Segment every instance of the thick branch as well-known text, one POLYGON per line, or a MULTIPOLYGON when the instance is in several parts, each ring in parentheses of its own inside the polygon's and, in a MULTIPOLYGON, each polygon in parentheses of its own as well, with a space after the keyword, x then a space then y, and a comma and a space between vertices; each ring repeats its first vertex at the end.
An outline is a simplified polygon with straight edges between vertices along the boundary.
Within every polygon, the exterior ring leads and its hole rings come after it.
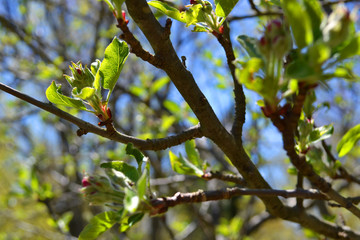
POLYGON ((7 85, 0 83, 0 89, 16 97, 40 108, 51 113, 76 125, 80 128, 78 131, 78 135, 82 135, 90 132, 109 139, 115 141, 126 144, 131 142, 136 147, 142 150, 162 150, 174 146, 179 145, 184 142, 191 139, 195 138, 199 138, 203 136, 200 125, 197 125, 182 132, 177 135, 167 137, 158 139, 150 139, 144 140, 140 139, 120 133, 115 130, 110 131, 91 124, 76 117, 55 107, 54 105, 41 102, 29 96, 7 86, 7 85))

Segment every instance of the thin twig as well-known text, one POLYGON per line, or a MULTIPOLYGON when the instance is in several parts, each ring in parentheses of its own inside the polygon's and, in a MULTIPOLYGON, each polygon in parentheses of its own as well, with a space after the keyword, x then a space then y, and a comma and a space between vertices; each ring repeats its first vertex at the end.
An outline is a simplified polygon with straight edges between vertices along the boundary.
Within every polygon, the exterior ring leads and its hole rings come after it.
MULTIPOLYGON (((164 138, 154 139, 150 139, 144 140, 123 134, 119 132, 114 129, 106 129, 93 125, 74 116, 64 111, 63 111, 51 104, 41 102, 6 85, 0 82, 0 90, 4 91, 16 97, 40 108, 51 113, 76 125, 80 128, 77 135, 82 135, 90 132, 109 139, 126 144, 131 142, 136 147, 142 150, 163 150, 173 146, 179 145, 184 142, 196 138, 201 138, 203 135, 199 124, 188 129, 176 135, 170 136, 164 138)), ((111 127, 110 125, 106 127, 111 127)))
POLYGON ((262 197, 279 196, 286 198, 294 198, 313 199, 328 200, 328 197, 324 194, 314 189, 305 190, 301 189, 293 190, 285 190, 263 189, 249 189, 234 187, 220 190, 210 191, 206 191, 200 190, 196 192, 188 193, 183 193, 177 192, 173 197, 167 197, 159 198, 151 200, 151 204, 154 209, 152 210, 152 214, 162 213, 166 211, 169 207, 173 207, 180 204, 196 203, 219 200, 228 199, 233 198, 231 197, 246 195, 262 197))
POLYGON ((284 14, 281 12, 264 12, 260 13, 254 14, 239 16, 229 16, 227 19, 227 21, 232 22, 232 21, 248 19, 261 17, 264 16, 281 16, 284 14))
MULTIPOLYGON (((338 173, 334 176, 331 177, 334 179, 344 179, 350 183, 350 182, 354 182, 358 184, 360 184, 360 179, 350 174, 344 167, 340 166, 338 169, 339 173, 338 173)), ((322 140, 322 145, 327 155, 332 162, 336 162, 337 159, 335 157, 331 152, 329 145, 326 144, 325 140, 322 140)))
POLYGON ((222 173, 217 171, 214 172, 210 171, 211 172, 206 173, 201 177, 204 179, 209 180, 214 179, 218 179, 223 181, 232 182, 242 186, 246 186, 246 180, 238 176, 231 174, 222 173))
MULTIPOLYGON (((120 38, 127 42, 130 46, 131 47, 130 52, 135 54, 136 56, 158 68, 160 68, 162 64, 162 62, 160 59, 143 49, 140 42, 137 40, 129 29, 126 22, 122 18, 118 18, 120 19, 117 19, 118 23, 117 27, 121 29, 123 32, 120 36, 120 38)), ((171 23, 168 27, 169 34, 170 33, 170 29, 171 23)))
POLYGON ((248 1, 250 5, 252 10, 254 10, 257 14, 261 14, 262 13, 257 7, 253 1, 254 0, 248 0, 248 1))
POLYGON ((246 106, 246 98, 243 89, 242 85, 239 83, 237 78, 235 74, 235 67, 234 63, 235 57, 230 37, 230 30, 226 23, 224 23, 224 34, 215 34, 219 42, 223 48, 225 52, 228 66, 230 70, 233 81, 234 86, 235 104, 235 115, 233 124, 231 132, 238 143, 242 143, 242 127, 245 122, 246 106))

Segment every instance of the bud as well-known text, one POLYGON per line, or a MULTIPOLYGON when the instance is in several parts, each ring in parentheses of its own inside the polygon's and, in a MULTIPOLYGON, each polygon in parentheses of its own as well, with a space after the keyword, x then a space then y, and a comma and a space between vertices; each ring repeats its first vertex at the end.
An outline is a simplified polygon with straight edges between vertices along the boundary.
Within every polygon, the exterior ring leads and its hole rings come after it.
POLYGON ((350 31, 351 23, 355 21, 354 17, 344 5, 339 5, 330 15, 326 21, 321 25, 323 35, 323 39, 325 43, 329 45, 331 47, 336 47, 348 38, 350 31))
POLYGON ((261 38, 258 43, 258 47, 261 53, 267 58, 272 54, 279 59, 283 58, 290 50, 292 46, 291 36, 289 31, 284 25, 282 21, 278 20, 273 20, 266 25, 265 29, 264 34, 261 38))
POLYGON ((129 21, 127 18, 126 20, 126 13, 123 9, 122 12, 122 17, 126 25, 127 24, 129 23, 129 21))
POLYGON ((72 73, 72 76, 64 75, 64 76, 69 83, 75 91, 74 92, 75 94, 79 94, 83 88, 88 87, 93 87, 93 83, 95 79, 94 75, 92 73, 87 67, 83 68, 81 63, 80 61, 75 64, 76 63, 72 62, 72 66, 69 66, 70 69, 72 73))
POLYGON ((190 0, 190 4, 197 4, 197 1, 195 0, 190 0))
POLYGON ((98 205, 111 202, 122 203, 123 201, 124 193, 116 190, 113 188, 110 182, 106 177, 100 176, 84 176, 82 180, 82 184, 83 188, 80 189, 80 190, 87 201, 92 205, 98 205))

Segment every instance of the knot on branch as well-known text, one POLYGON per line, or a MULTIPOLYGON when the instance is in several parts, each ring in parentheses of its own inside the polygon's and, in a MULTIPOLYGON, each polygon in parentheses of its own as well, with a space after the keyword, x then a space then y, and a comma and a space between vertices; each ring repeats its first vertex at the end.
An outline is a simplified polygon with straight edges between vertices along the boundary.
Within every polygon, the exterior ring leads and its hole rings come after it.
POLYGON ((172 21, 169 17, 166 21, 165 27, 164 29, 164 33, 162 37, 165 40, 169 39, 171 32, 172 21))
POLYGON ((87 130, 80 128, 76 131, 77 135, 77 136, 82 137, 80 136, 85 135, 89 132, 87 130))

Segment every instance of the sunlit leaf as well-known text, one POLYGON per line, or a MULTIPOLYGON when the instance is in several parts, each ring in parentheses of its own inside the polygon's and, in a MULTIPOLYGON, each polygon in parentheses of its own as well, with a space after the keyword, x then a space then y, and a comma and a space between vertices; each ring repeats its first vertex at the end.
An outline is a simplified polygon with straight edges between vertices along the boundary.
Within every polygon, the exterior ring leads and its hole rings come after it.
POLYGON ((239 0, 215 0, 216 9, 215 10, 216 15, 222 17, 227 17, 230 13, 239 0))
POLYGON ((118 221, 119 221, 119 215, 115 212, 111 211, 107 211, 99 214, 95 216, 91 219, 89 224, 84 228, 80 234, 79 239, 80 240, 89 240, 96 239, 103 233, 109 229, 118 221))
POLYGON ((97 72, 95 79, 94 86, 96 89, 100 89, 100 86, 111 91, 112 91, 118 79, 125 62, 129 54, 129 49, 126 42, 120 40, 115 36, 113 40, 105 50, 105 57, 101 64, 99 69, 97 72))
POLYGON ((55 104, 59 104, 64 105, 68 107, 72 107, 77 109, 82 110, 88 111, 85 106, 81 100, 71 98, 66 96, 61 93, 61 86, 60 84, 58 85, 55 84, 55 81, 53 81, 46 91, 46 96, 49 101, 55 104))
POLYGON ((360 123, 352 128, 344 135, 340 141, 337 146, 337 152, 339 153, 339 157, 343 157, 344 156, 353 148, 356 143, 360 138, 360 123))
POLYGON ((194 140, 189 141, 185 142, 185 148, 187 155, 188 158, 190 162, 194 164, 196 166, 200 168, 201 168, 202 164, 202 162, 200 158, 200 156, 196 148, 196 145, 194 140))
POLYGON ((139 197, 135 192, 131 190, 126 188, 125 190, 124 207, 125 209, 131 213, 134 213, 137 209, 139 205, 140 201, 139 197))
POLYGON ((150 88, 149 95, 155 94, 156 93, 161 89, 167 84, 169 83, 170 79, 168 76, 164 76, 166 77, 161 77, 163 78, 158 79, 152 84, 150 88))
POLYGON ((148 4, 153 7, 162 12, 169 17, 181 22, 186 22, 185 17, 184 19, 184 14, 179 11, 178 9, 171 6, 164 2, 158 1, 149 1, 148 4))
POLYGON ((324 12, 320 3, 320 1, 314 0, 304 0, 304 5, 307 12, 311 20, 312 29, 314 40, 315 40, 321 37, 322 33, 320 26, 324 17, 324 12))
POLYGON ((296 44, 300 49, 305 47, 311 43, 312 43, 313 39, 311 20, 307 12, 301 4, 296 0, 282 0, 282 7, 284 11, 285 16, 291 27, 296 44))
POLYGON ((136 183, 140 177, 138 172, 136 168, 130 165, 123 161, 113 161, 109 162, 103 163, 99 166, 102 168, 111 168, 122 173, 127 177, 133 182, 136 183))
POLYGON ((310 138, 309 136, 310 143, 315 143, 322 140, 329 138, 333 134, 334 128, 332 124, 328 125, 327 125, 316 128, 310 133, 310 138))
POLYGON ((203 175, 203 171, 188 160, 182 157, 180 153, 180 155, 179 157, 170 151, 169 152, 169 156, 171 165, 173 170, 179 174, 194 175, 201 177, 203 175))

